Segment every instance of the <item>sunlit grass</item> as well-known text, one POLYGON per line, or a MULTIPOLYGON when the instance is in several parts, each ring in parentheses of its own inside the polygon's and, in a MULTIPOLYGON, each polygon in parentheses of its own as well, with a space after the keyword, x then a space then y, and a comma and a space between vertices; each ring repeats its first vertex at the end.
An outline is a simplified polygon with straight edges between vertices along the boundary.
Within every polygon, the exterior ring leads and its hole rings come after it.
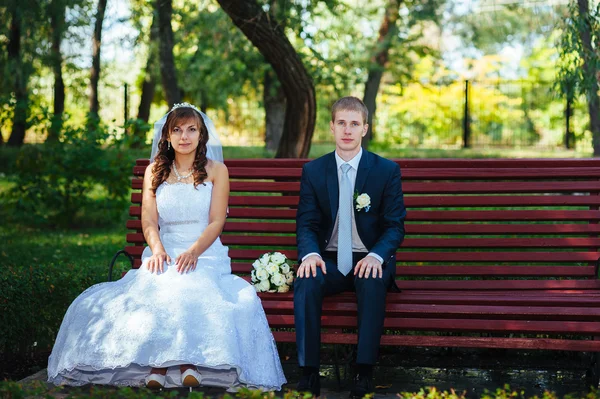
POLYGON ((1 262, 4 268, 11 266, 18 268, 31 266, 42 267, 46 264, 62 264, 66 266, 74 265, 78 268, 93 269, 103 275, 108 269, 108 264, 115 252, 124 247, 126 231, 124 223, 112 227, 52 230, 46 228, 30 227, 12 224, 0 224, 0 241, 2 245, 0 252, 1 262))

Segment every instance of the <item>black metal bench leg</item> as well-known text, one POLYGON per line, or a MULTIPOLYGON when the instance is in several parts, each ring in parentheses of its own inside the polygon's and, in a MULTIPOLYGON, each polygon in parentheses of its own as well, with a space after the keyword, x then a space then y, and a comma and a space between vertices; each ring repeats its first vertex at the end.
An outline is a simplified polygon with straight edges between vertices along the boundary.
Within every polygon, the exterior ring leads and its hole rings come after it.
POLYGON ((338 391, 341 391, 341 378, 338 349, 339 345, 333 345, 334 347, 334 367, 336 379, 337 381, 338 391))
POLYGON ((112 281, 112 276, 114 265, 119 255, 123 254, 127 256, 131 264, 131 267, 133 267, 134 261, 133 256, 124 250, 119 250, 113 257, 109 265, 108 278, 108 282, 112 281))
POLYGON ((600 381, 600 353, 596 352, 592 354, 592 361, 586 373, 586 381, 588 388, 592 391, 597 389, 600 381))

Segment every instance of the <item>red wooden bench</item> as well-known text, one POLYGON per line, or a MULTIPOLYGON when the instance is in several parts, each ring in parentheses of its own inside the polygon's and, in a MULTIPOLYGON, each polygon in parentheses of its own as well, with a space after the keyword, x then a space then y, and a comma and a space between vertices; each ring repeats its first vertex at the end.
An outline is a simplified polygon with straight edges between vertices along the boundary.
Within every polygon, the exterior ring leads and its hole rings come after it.
MULTIPOLYGON (((543 159, 521 160, 491 159, 438 159, 424 160, 395 160, 401 166, 407 211, 406 239, 397 253, 397 284, 404 291, 388 295, 383 345, 437 347, 530 349, 594 352, 588 374, 590 384, 598 385, 600 342, 600 282, 598 278, 598 259, 600 255, 600 159, 543 159)), ((295 235, 295 217, 301 169, 306 160, 251 159, 226 161, 231 179, 230 213, 222 237, 223 243, 229 246, 233 272, 244 276, 250 272, 252 262, 264 252, 277 250, 296 260, 295 235)), ((329 297, 324 304, 322 342, 326 344, 355 343, 356 307, 353 293, 329 297)), ((284 294, 260 294, 277 342, 295 342, 292 292, 284 294)), ((140 213, 142 178, 148 160, 138 160, 134 169, 131 215, 134 219, 128 221, 127 252, 133 257, 133 267, 138 267, 145 242, 141 232, 140 213)))

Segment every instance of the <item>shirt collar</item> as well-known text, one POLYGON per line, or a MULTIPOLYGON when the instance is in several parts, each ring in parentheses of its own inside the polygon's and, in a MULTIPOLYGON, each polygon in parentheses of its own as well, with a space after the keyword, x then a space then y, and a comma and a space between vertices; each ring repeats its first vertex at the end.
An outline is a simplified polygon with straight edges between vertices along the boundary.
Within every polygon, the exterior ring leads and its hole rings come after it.
POLYGON ((338 152, 334 152, 337 167, 338 171, 342 164, 347 163, 357 172, 358 168, 362 155, 363 151, 361 147, 359 151, 351 160, 347 162, 342 159, 337 153, 338 152))

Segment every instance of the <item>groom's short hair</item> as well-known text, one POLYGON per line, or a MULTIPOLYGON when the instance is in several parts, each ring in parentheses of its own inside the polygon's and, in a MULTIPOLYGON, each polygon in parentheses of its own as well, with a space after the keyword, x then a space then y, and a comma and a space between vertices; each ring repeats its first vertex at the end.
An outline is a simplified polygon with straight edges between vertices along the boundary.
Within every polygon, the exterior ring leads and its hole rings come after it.
POLYGON ((368 110, 366 106, 363 101, 356 97, 350 96, 346 96, 336 101, 332 107, 332 122, 336 121, 335 120, 336 112, 343 110, 350 111, 354 111, 362 113, 363 117, 363 123, 366 124, 368 119, 368 110))

